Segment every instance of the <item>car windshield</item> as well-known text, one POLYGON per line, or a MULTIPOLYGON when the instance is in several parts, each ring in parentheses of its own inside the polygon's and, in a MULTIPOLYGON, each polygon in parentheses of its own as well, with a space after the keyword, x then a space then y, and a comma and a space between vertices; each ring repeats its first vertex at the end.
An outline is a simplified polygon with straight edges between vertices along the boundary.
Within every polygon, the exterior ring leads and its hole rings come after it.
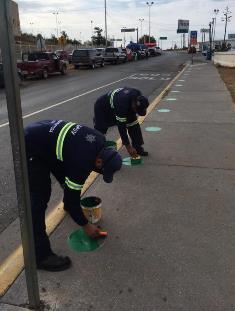
POLYGON ((75 50, 73 54, 75 56, 88 56, 89 54, 89 50, 75 50))
POLYGON ((112 52, 118 52, 118 49, 116 48, 106 48, 106 50, 105 51, 109 53, 110 52, 114 53, 112 52))
POLYGON ((30 53, 32 54, 28 54, 28 61, 44 60, 48 60, 48 55, 45 53, 30 53))

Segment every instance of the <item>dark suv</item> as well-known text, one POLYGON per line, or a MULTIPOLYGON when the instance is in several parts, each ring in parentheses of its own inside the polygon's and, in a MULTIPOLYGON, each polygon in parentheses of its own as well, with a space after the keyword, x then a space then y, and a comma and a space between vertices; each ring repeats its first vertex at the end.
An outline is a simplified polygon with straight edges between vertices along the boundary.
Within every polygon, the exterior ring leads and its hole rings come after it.
POLYGON ((79 50, 74 50, 72 56, 72 64, 73 64, 75 68, 77 68, 81 66, 85 66, 89 67, 93 69, 97 66, 95 65, 101 65, 99 66, 104 67, 104 58, 102 54, 95 49, 77 49, 79 50))

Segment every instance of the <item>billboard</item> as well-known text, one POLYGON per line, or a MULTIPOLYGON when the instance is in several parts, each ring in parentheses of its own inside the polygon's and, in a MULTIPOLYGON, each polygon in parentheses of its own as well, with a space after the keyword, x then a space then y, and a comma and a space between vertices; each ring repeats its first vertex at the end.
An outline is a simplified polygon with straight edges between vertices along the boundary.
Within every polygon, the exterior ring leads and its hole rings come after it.
POLYGON ((167 37, 160 37, 159 40, 167 40, 167 37))
POLYGON ((178 20, 178 26, 177 33, 188 33, 189 31, 189 20, 180 20, 182 19, 178 20))
POLYGON ((190 45, 197 45, 197 31, 190 31, 190 45))
POLYGON ((134 28, 123 28, 122 27, 121 32, 135 32, 136 29, 134 28))

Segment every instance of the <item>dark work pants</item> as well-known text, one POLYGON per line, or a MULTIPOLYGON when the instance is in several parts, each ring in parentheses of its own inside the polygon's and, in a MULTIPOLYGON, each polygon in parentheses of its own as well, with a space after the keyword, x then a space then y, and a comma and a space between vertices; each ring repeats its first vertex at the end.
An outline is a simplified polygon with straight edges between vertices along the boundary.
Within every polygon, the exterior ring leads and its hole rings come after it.
MULTIPOLYGON (((131 139, 133 147, 137 149, 144 144, 141 128, 139 124, 136 124, 136 125, 128 127, 127 126, 128 133, 131 139)), ((106 134, 109 127, 111 127, 117 125, 116 120, 111 120, 108 122, 104 122, 102 114, 99 119, 99 115, 96 115, 94 119, 94 128, 103 134, 106 134)), ((135 120, 128 120, 128 123, 131 123, 135 120)))
MULTIPOLYGON (((43 260, 53 253, 51 249, 49 238, 46 232, 45 218, 45 214, 47 207, 51 194, 51 180, 50 176, 51 170, 46 163, 37 158, 28 156, 27 163, 28 161, 28 167, 29 183, 31 203, 32 218, 34 235, 35 248, 36 258, 37 263, 43 260)), ((57 176, 54 174, 58 181, 61 182, 63 181, 63 176, 57 172, 57 176)))

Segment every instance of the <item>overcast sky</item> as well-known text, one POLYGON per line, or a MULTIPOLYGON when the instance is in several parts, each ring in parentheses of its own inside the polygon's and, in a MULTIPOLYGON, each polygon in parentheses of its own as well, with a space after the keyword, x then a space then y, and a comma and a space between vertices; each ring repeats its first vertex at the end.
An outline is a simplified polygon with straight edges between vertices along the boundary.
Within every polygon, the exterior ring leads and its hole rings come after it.
MULTIPOLYGON (((97 26, 104 29, 104 0, 93 0, 91 1, 83 0, 18 0, 20 15, 21 27, 22 31, 37 33, 41 33, 45 36, 49 36, 56 33, 56 17, 52 12, 58 12, 58 31, 65 30, 71 38, 81 39, 84 41, 91 38, 91 28, 97 26)), ((221 10, 217 16, 216 38, 222 38, 224 33, 224 23, 220 20, 227 5, 232 13, 233 17, 228 25, 228 33, 235 33, 235 0, 157 0, 151 7, 151 34, 156 38, 163 36, 168 37, 168 42, 164 42, 165 46, 171 46, 173 40, 180 44, 180 35, 176 35, 177 23, 178 19, 190 19, 190 29, 200 31, 201 28, 208 28, 209 21, 214 17, 213 9, 221 10)), ((112 38, 123 38, 123 33, 119 30, 123 27, 132 28, 138 27, 141 35, 141 24, 139 19, 144 19, 142 26, 142 34, 148 34, 149 30, 148 6, 146 5, 146 1, 138 0, 107 0, 107 10, 108 36, 112 38)), ((135 41, 136 35, 132 33, 126 35, 126 41, 132 40, 135 41)))

